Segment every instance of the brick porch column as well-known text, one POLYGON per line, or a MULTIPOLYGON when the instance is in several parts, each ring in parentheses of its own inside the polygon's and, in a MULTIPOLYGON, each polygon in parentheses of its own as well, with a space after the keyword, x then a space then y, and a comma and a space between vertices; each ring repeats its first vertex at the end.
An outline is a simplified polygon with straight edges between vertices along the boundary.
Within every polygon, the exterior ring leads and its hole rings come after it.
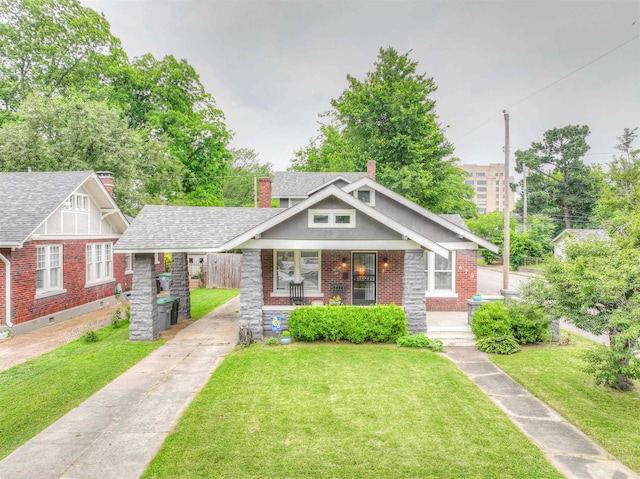
POLYGON ((255 249, 243 249, 242 255, 240 293, 240 310, 239 327, 247 326, 251 329, 254 339, 259 340, 263 338, 262 312, 263 302, 263 291, 261 257, 261 250, 255 249))
POLYGON ((425 294, 426 290, 424 266, 424 254, 422 250, 405 250, 404 267, 403 292, 403 304, 407 320, 407 324, 411 333, 425 333, 427 328, 426 319, 426 313, 425 294))
POLYGON ((187 257, 187 253, 172 253, 172 260, 171 281, 170 292, 171 296, 175 296, 180 298, 178 316, 179 319, 187 319, 191 317, 190 310, 190 300, 189 275, 187 257))
POLYGON ((130 341, 153 341, 158 339, 159 335, 158 318, 158 311, 156 299, 157 295, 155 273, 155 256, 152 252, 151 254, 135 254, 134 259, 134 268, 131 301, 130 336, 130 341))

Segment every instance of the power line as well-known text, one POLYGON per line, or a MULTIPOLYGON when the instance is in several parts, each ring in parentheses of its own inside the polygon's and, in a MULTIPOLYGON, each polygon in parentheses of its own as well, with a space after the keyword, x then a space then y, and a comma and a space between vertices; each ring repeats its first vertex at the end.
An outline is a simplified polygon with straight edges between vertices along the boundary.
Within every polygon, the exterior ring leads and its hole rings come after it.
MULTIPOLYGON (((565 79, 580 71, 637 39, 640 38, 640 34, 638 34, 611 49, 565 75, 530 94, 529 94, 517 101, 507 106, 508 110, 555 85, 565 79)), ((497 112, 460 137, 453 141, 455 143, 465 138, 501 114, 501 112, 497 112)))

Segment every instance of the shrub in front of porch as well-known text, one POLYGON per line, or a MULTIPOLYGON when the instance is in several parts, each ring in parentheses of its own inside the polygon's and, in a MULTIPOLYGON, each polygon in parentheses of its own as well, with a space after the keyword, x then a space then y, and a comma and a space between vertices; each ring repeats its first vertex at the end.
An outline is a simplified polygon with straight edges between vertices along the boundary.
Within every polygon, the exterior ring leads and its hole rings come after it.
POLYGON ((314 341, 318 340, 335 341, 345 340, 354 343, 361 343, 366 341, 377 342, 394 342, 408 332, 406 317, 404 311, 400 306, 392 305, 377 305, 368 307, 352 306, 322 306, 298 308, 290 312, 288 324, 292 337, 297 340, 304 341, 314 341))

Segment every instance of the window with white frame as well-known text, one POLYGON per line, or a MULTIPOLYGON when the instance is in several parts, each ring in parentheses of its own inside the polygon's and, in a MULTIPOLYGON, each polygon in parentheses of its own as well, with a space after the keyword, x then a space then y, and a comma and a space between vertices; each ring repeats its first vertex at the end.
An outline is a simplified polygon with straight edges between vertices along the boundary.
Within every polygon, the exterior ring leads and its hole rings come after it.
POLYGON ((446 258, 426 250, 424 257, 425 263, 426 295, 450 294, 455 292, 455 252, 450 252, 448 257, 446 258))
POLYGON ((62 249, 61 245, 36 246, 36 293, 44 293, 50 291, 62 290, 62 249))
POLYGON ((355 228, 355 210, 351 209, 332 209, 328 210, 310 209, 308 211, 308 226, 311 228, 355 228))
POLYGON ((125 274, 129 274, 133 272, 133 254, 129 253, 128 253, 124 255, 125 267, 125 274))
POLYGON ((361 201, 371 206, 375 206, 375 191, 368 189, 359 189, 354 191, 354 196, 361 201))
POLYGON ((289 292, 289 283, 294 282, 298 283, 304 281, 304 288, 305 292, 319 292, 321 272, 320 263, 320 251, 314 250, 274 250, 274 292, 289 292))
POLYGON ((89 199, 88 195, 82 194, 72 194, 69 199, 69 209, 74 211, 81 212, 89 212, 89 199))
POLYGON ((95 283, 113 279, 113 262, 112 243, 91 243, 86 245, 86 283, 95 283))

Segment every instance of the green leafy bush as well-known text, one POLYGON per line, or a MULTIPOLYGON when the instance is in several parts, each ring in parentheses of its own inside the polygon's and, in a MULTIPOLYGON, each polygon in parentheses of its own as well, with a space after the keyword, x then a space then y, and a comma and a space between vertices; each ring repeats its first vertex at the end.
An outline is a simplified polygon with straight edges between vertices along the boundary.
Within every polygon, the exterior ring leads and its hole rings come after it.
POLYGON ((476 345, 479 350, 489 353, 506 355, 507 354, 512 354, 520 350, 518 344, 512 336, 508 335, 502 336, 488 336, 478 339, 476 345))
POLYGON ((443 351, 443 345, 442 341, 438 340, 433 340, 429 338, 423 334, 414 334, 412 335, 408 334, 398 338, 396 343, 399 347, 403 347, 424 348, 434 351, 443 351))
POLYGON ((493 336, 511 336, 511 330, 506 307, 502 301, 485 303, 474 313, 472 321, 472 330, 477 339, 493 336))
POLYGON ((550 339, 551 332, 550 328, 551 324, 551 320, 542 307, 529 303, 518 301, 511 301, 507 307, 508 320, 514 339, 520 344, 534 343, 546 341, 550 339))
POLYGON ((290 332, 286 330, 282 332, 282 337, 290 337, 290 332))
POLYGON ((345 340, 355 343, 361 343, 366 341, 377 342, 394 342, 401 336, 407 333, 406 317, 402 308, 393 305, 377 305, 369 307, 349 306, 332 307, 326 306, 320 306, 297 308, 290 313, 288 325, 292 338, 301 341, 312 341, 321 340, 334 341, 345 340))
POLYGON ((86 343, 94 343, 98 341, 99 340, 97 332, 93 330, 89 330, 85 331, 82 337, 83 339, 86 343))
POLYGON ((640 359, 632 352, 627 349, 614 346, 608 347, 603 345, 599 345, 586 352, 583 357, 586 364, 584 371, 594 377, 595 384, 602 385, 623 391, 628 391, 634 389, 633 378, 640 378, 640 359))

